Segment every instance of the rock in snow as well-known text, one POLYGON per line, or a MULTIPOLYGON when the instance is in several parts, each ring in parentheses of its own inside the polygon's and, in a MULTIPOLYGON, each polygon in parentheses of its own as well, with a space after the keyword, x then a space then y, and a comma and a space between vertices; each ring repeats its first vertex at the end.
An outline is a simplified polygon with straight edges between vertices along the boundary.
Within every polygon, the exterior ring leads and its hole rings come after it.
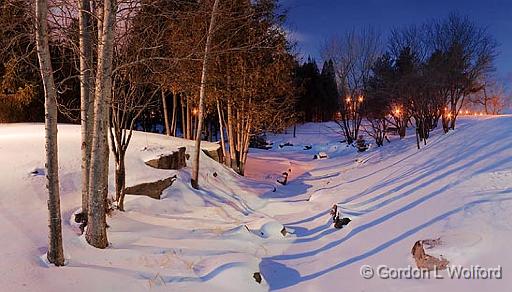
POLYGON ((449 264, 448 260, 447 260, 442 257, 438 258, 434 256, 425 253, 423 245, 423 241, 420 240, 415 243, 411 251, 413 257, 416 263, 416 266, 420 269, 426 269, 430 271, 437 269, 438 270, 442 270, 446 269, 448 264, 449 264))
POLYGON ((148 166, 159 169, 178 170, 186 166, 186 157, 185 155, 186 147, 179 147, 178 151, 174 151, 170 154, 160 154, 157 158, 151 159, 145 162, 148 166))
POLYGON ((171 186, 177 178, 175 174, 174 176, 164 179, 153 182, 143 183, 134 186, 126 187, 125 192, 128 195, 147 196, 154 199, 160 199, 163 191, 171 186))

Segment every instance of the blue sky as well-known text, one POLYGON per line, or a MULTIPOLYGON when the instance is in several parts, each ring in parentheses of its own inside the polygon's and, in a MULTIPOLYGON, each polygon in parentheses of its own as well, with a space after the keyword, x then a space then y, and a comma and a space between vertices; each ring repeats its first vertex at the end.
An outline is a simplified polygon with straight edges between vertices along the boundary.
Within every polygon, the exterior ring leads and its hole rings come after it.
POLYGON ((451 12, 458 12, 463 15, 467 15, 474 21, 480 25, 488 28, 489 32, 494 36, 500 45, 499 50, 500 54, 496 61, 497 72, 500 77, 510 81, 512 77, 512 0, 426 0, 422 1, 414 0, 281 0, 282 7, 289 10, 287 25, 298 45, 298 49, 302 56, 312 56, 319 60, 319 50, 324 40, 332 35, 341 34, 354 28, 371 26, 377 29, 384 35, 392 28, 412 24, 418 24, 433 18, 445 17, 451 12))

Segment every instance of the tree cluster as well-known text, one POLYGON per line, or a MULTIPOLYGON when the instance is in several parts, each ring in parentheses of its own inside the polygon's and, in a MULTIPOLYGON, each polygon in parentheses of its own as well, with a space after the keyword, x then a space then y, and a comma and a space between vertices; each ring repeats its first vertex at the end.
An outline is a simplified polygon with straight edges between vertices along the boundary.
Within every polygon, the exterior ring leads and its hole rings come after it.
POLYGON ((348 34, 344 39, 334 39, 323 49, 326 55, 335 57, 344 100, 341 104, 339 122, 349 143, 357 138, 363 117, 367 118, 369 126, 368 134, 374 137, 377 145, 383 145, 388 127, 395 128, 401 137, 405 136, 408 125, 414 124, 419 148, 421 142, 426 143, 430 133, 440 122, 445 132, 455 129, 456 120, 460 113, 466 99, 470 96, 484 91, 486 84, 481 80, 487 80, 493 68, 497 44, 489 33, 466 17, 454 14, 444 19, 432 21, 419 26, 412 26, 393 30, 387 46, 388 50, 382 53, 377 37, 369 30, 348 34))
POLYGON ((251 137, 266 131, 281 131, 294 122, 295 90, 294 58, 282 26, 284 18, 275 0, 242 1, 228 0, 197 1, 193 0, 168 1, 160 0, 35 0, 35 16, 28 0, 10 0, 14 14, 20 10, 22 28, 8 26, 0 30, 10 50, 9 56, 29 64, 26 74, 10 78, 10 61, 2 59, 1 80, 4 84, 13 79, 3 92, 16 95, 19 100, 35 98, 39 95, 28 89, 35 88, 44 96, 46 131, 50 226, 50 247, 47 258, 58 266, 63 264, 60 227, 57 133, 57 109, 68 118, 79 120, 81 125, 82 175, 82 212, 76 216, 86 228, 86 240, 95 247, 104 248, 108 245, 106 215, 110 207, 108 193, 109 151, 115 162, 116 201, 118 209, 124 210, 124 194, 126 170, 124 160, 134 130, 140 128, 150 129, 161 120, 166 134, 196 140, 196 145, 192 158, 192 187, 199 188, 201 140, 220 136, 225 163, 235 171, 243 175, 251 137), (31 17, 36 19, 35 31, 31 24, 31 17), (18 87, 18 83, 28 87, 18 87))
POLYGON ((321 73, 315 60, 309 58, 306 62, 301 65, 297 65, 295 73, 297 93, 296 108, 296 114, 300 117, 302 122, 319 122, 332 121, 335 117, 339 104, 339 94, 336 79, 336 75, 334 67, 334 62, 330 60, 324 62, 321 73))
MULTIPOLYGON (((34 36, 34 15, 33 6, 30 2, 23 0, 9 0, 0 2, 0 122, 41 122, 44 118, 44 95, 41 77, 38 72, 39 66, 36 51, 36 40, 34 36)), ((63 45, 62 39, 56 38, 49 41, 49 46, 52 53, 51 61, 55 71, 56 86, 59 92, 59 109, 61 110, 60 119, 64 122, 76 121, 76 117, 69 109, 75 107, 78 86, 78 82, 69 77, 77 74, 72 51, 63 45)))

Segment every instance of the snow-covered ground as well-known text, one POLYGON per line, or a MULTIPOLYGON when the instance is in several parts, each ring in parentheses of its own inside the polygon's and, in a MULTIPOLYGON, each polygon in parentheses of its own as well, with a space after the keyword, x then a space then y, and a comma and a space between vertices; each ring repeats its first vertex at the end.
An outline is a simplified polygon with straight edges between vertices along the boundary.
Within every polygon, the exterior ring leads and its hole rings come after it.
POLYGON ((89 248, 70 219, 80 204, 80 135, 78 126, 59 126, 59 149, 64 246, 68 264, 64 268, 47 267, 40 257, 47 249, 47 220, 45 176, 31 173, 44 171, 44 134, 42 125, 26 124, 0 125, 0 244, 2 251, 0 286, 2 291, 209 291, 396 291, 504 291, 512 284, 512 252, 507 248, 512 234, 512 116, 495 117, 469 117, 461 119, 456 130, 444 135, 437 130, 419 152, 413 135, 401 141, 394 137, 391 143, 361 154, 341 143, 337 124, 308 124, 298 127, 296 139, 291 133, 269 136, 274 143, 273 150, 251 150, 245 179, 203 155, 200 192, 189 188, 190 169, 171 171, 153 169, 144 164, 145 160, 183 145, 192 150, 192 142, 153 134, 136 133, 127 154, 127 186, 177 175, 179 179, 165 192, 162 201, 144 197, 128 196, 124 212, 116 212, 108 218, 110 247, 104 250, 89 248), (414 264, 410 250, 417 240, 440 238, 442 244, 427 253, 444 256, 453 265, 492 267, 503 266, 502 280, 450 280, 446 272, 440 272, 446 279, 365 279, 359 274, 362 265, 403 268, 414 264), (352 221, 340 231, 332 227, 328 211, 335 202, 352 221), (283 186, 275 182, 284 171, 290 171, 289 183, 283 186), (253 278, 254 272, 261 272, 264 280, 259 285, 253 278), (313 155, 325 151, 327 159, 313 160, 313 155), (290 233, 282 236, 282 223, 290 233), (278 147, 288 141, 295 146, 278 147))

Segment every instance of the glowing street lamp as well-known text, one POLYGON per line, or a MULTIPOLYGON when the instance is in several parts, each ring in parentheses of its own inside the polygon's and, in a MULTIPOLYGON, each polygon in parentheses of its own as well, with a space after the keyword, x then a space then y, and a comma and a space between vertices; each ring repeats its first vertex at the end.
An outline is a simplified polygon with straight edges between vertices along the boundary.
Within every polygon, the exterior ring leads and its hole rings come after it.
POLYGON ((198 109, 196 108, 194 108, 192 112, 193 115, 197 115, 198 113, 198 109))
POLYGON ((363 101, 363 96, 359 96, 358 99, 358 100, 361 104, 363 101))
POLYGON ((351 102, 351 98, 349 97, 347 97, 346 100, 347 103, 350 103, 351 102))

